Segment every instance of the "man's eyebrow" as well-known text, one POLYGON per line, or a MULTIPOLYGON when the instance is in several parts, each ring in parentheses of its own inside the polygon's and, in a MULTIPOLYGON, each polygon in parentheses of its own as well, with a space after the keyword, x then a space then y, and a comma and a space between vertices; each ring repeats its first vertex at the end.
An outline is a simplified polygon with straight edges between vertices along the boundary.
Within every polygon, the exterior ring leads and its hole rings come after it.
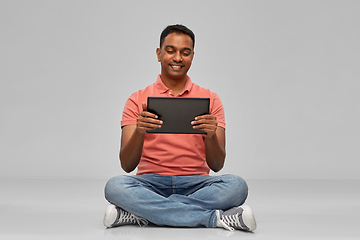
POLYGON ((190 48, 185 48, 182 50, 187 51, 192 51, 192 49, 190 48))

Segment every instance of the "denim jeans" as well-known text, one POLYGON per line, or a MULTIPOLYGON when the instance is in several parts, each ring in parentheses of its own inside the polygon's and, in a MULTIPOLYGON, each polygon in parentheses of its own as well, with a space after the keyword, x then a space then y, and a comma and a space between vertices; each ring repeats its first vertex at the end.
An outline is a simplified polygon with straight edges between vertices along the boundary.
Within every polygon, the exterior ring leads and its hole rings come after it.
POLYGON ((107 183, 105 187, 105 198, 111 203, 131 213, 144 218, 153 223, 160 226, 189 227, 216 227, 216 210, 222 211, 235 206, 239 206, 245 202, 248 192, 248 188, 246 183, 242 178, 235 175, 207 176, 196 175, 174 176, 170 176, 151 174, 131 176, 126 175, 113 177, 107 183))

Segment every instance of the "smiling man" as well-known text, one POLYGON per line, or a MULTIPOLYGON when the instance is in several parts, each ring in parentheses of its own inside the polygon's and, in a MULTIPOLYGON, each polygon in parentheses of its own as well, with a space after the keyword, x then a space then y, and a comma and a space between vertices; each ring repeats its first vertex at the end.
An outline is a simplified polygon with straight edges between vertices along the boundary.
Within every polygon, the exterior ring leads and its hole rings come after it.
POLYGON ((170 86, 174 87, 178 90, 179 94, 183 89, 187 80, 187 73, 190 68, 193 58, 194 54, 193 47, 193 41, 191 37, 187 35, 174 32, 169 34, 168 34, 160 44, 160 48, 157 48, 156 53, 158 57, 158 60, 161 64, 161 78, 165 86, 170 86))
POLYGON ((104 223, 105 227, 113 227, 131 224, 146 225, 150 222, 159 226, 198 227, 220 227, 230 230, 237 229, 247 231, 255 231, 256 223, 251 208, 244 204, 249 190, 246 183, 240 176, 232 175, 209 176, 210 170, 217 172, 221 170, 225 161, 225 118, 222 104, 217 94, 199 86, 192 82, 187 73, 190 68, 194 55, 195 37, 192 31, 182 25, 170 25, 162 31, 160 38, 160 46, 155 50, 161 66, 161 71, 155 83, 132 94, 127 101, 124 108, 121 123, 122 131, 121 135, 120 160, 121 166, 128 174, 137 168, 137 175, 129 175, 117 176, 109 180, 105 187, 105 197, 110 203, 105 212, 104 223), (150 134, 146 131, 160 128, 163 123, 155 114, 147 111, 146 101, 149 96, 172 97, 199 97, 210 98, 210 114, 196 117, 191 123, 194 128, 204 131, 205 135, 195 134, 150 134))

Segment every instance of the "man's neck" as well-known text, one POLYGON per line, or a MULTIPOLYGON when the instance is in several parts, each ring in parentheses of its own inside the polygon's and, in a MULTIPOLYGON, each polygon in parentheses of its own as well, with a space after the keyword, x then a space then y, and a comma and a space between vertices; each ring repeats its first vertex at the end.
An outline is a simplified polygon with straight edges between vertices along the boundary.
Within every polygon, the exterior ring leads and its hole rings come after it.
POLYGON ((171 90, 172 90, 175 96, 181 93, 183 90, 186 84, 187 79, 187 75, 185 78, 181 79, 174 79, 168 78, 163 75, 160 75, 162 81, 165 86, 171 90))

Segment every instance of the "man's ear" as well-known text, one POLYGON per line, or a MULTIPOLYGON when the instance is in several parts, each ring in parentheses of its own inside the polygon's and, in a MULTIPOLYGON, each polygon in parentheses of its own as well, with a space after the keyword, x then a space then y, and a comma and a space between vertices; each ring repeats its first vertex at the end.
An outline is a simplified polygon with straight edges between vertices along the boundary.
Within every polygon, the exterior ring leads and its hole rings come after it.
POLYGON ((156 50, 156 54, 159 62, 160 62, 160 55, 161 51, 160 48, 157 48, 156 50))

